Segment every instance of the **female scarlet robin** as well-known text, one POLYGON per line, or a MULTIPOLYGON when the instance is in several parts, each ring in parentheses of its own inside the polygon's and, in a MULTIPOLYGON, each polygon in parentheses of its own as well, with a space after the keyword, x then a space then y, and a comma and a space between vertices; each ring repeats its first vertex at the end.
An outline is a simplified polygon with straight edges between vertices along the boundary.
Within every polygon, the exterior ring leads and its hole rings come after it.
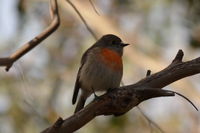
POLYGON ((110 34, 109 34, 102 37, 83 54, 81 61, 81 65, 78 72, 77 77, 75 84, 74 92, 72 100, 72 103, 75 104, 76 102, 79 90, 81 87, 81 94, 78 101, 75 111, 75 113, 82 109, 84 106, 86 100, 93 92, 98 91, 102 91, 110 89, 119 88, 123 73, 123 66, 122 62, 123 48, 130 44, 126 44, 122 42, 120 38, 114 35, 110 34))

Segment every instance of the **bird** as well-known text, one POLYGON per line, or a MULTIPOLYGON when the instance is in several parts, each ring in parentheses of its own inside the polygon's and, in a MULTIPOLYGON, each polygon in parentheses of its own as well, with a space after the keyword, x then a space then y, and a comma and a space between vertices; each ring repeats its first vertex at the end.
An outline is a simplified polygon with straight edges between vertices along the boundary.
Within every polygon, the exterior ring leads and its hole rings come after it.
POLYGON ((95 91, 107 91, 111 89, 119 88, 123 73, 123 64, 122 60, 123 50, 124 47, 130 45, 126 43, 123 43, 121 39, 117 36, 112 34, 107 34, 105 35, 104 35, 95 43, 89 48, 88 48, 82 56, 80 65, 75 83, 73 95, 72 100, 72 104, 76 103, 79 91, 81 88, 81 93, 78 100, 74 113, 75 113, 81 110, 84 106, 87 99, 93 92, 96 97, 95 91))

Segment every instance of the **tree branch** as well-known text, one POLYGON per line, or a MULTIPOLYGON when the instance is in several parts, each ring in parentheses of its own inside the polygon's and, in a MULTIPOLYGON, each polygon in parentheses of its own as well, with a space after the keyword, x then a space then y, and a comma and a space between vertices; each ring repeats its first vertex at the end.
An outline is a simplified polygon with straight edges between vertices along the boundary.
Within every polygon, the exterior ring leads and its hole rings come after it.
POLYGON ((87 29, 91 34, 94 38, 96 40, 99 38, 97 36, 89 26, 84 18, 76 7, 70 0, 66 0, 66 3, 67 1, 72 8, 73 8, 80 18, 86 27, 87 29))
POLYGON ((159 133, 164 133, 164 132, 160 126, 147 116, 138 105, 137 107, 138 109, 143 116, 148 122, 150 126, 152 132, 153 130, 153 126, 159 130, 161 132, 159 133))
POLYGON ((52 14, 52 19, 50 25, 44 31, 28 42, 26 43, 14 53, 8 57, 2 58, 0 58, 0 66, 6 66, 6 71, 10 71, 9 70, 15 61, 16 61, 27 53, 31 50, 41 42, 54 32, 58 27, 60 23, 59 15, 58 11, 57 0, 50 0, 50 7, 51 5, 50 12, 51 16, 52 14))
MULTIPOLYGON (((189 76, 200 73, 200 57, 186 62, 182 62, 183 54, 182 50, 179 50, 174 60, 169 66, 157 73, 150 75, 134 84, 126 86, 120 87, 121 88, 111 90, 107 93, 99 97, 98 99, 94 100, 84 108, 75 114, 64 120, 62 124, 58 130, 57 128, 57 133, 65 133, 65 132, 69 133, 73 132, 77 130, 86 124, 97 116, 102 115, 113 115, 118 116, 123 114, 127 112, 142 102, 151 98, 161 97, 166 96, 174 96, 175 92, 164 90, 162 88, 176 81, 189 76)), ((50 131, 46 130, 41 133, 51 133, 50 131)), ((49 129, 53 127, 51 126, 49 129)))
POLYGON ((95 6, 95 5, 92 0, 89 0, 90 3, 96 13, 96 14, 100 16, 100 15, 95 6))

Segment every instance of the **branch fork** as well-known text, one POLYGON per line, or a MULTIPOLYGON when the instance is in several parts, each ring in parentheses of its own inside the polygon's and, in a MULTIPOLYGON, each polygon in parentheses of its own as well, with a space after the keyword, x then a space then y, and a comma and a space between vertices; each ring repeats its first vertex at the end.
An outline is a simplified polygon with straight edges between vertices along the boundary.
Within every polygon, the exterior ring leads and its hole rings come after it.
MULTIPOLYGON (((177 54, 171 64, 167 67, 159 72, 151 75, 151 71, 148 70, 145 78, 141 80, 134 84, 129 85, 114 89, 101 96, 93 101, 80 111, 65 119, 57 131, 59 133, 63 133, 67 132, 69 133, 73 132, 77 130, 86 124, 97 116, 102 115, 113 115, 118 116, 123 114, 135 107, 142 102, 149 99, 158 97, 173 96, 177 94, 181 96, 187 100, 198 110, 196 106, 186 97, 179 93, 169 90, 163 90, 162 88, 176 81, 189 76, 200 73, 200 57, 186 62, 182 62, 183 55, 184 55, 182 50, 179 50, 177 54)), ((51 133, 49 129, 54 128, 51 126, 41 133, 51 133)))

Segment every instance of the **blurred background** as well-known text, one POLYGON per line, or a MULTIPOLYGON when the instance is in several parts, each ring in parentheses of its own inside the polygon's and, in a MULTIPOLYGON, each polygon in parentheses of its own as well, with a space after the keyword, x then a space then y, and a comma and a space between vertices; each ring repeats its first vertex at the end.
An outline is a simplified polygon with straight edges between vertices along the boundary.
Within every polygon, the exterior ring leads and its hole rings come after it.
MULTIPOLYGON (((72 115, 75 107, 71 102, 74 84, 82 53, 96 41, 87 30, 85 26, 69 4, 63 0, 58 0, 61 19, 61 24, 57 31, 44 41, 38 46, 16 62, 9 72, 5 72, 5 68, 0 68, 0 132, 5 133, 37 133, 49 126, 60 116, 66 118, 72 115)), ((72 0, 95 33, 100 37, 105 34, 111 33, 120 36, 124 41, 132 44, 124 52, 124 70, 123 81, 126 85, 134 83, 143 78, 144 78, 148 69, 152 70, 152 73, 158 72, 170 64, 179 49, 183 50, 185 54, 184 61, 192 59, 200 56, 200 0, 92 0, 99 14, 97 14, 88 0, 72 0)), ((0 0, 0 57, 8 56, 47 27, 50 22, 49 8, 48 0, 0 0)), ((200 133, 200 113, 198 112, 182 98, 177 96, 173 97, 157 98, 143 102, 139 106, 147 116, 159 125, 161 129, 167 133, 200 133)), ((148 122, 137 108, 134 108, 126 114, 120 117, 106 116, 99 116, 76 132, 78 133, 151 133, 160 133, 159 129, 148 123, 148 122)), ((174 83, 164 89, 172 89, 185 95, 200 108, 200 75, 195 75, 174 83)), ((92 95, 88 102, 93 99, 92 95)))

